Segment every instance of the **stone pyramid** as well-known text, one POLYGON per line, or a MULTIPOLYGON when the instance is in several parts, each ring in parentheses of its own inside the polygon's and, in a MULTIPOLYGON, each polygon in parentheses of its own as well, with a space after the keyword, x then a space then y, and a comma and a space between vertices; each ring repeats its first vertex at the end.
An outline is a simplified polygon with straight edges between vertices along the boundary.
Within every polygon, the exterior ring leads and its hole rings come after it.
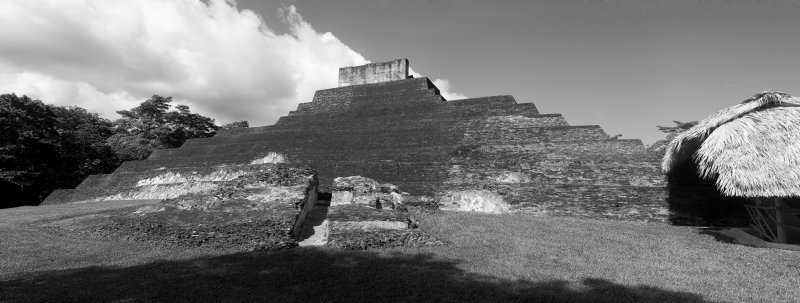
POLYGON ((160 199, 205 189, 207 184, 228 180, 246 172, 277 165, 306 166, 314 168, 319 174, 321 192, 330 192, 332 180, 337 177, 358 175, 393 184, 412 195, 424 195, 441 198, 464 190, 484 190, 496 193, 518 210, 561 215, 664 221, 667 216, 665 180, 659 169, 660 155, 648 151, 640 140, 612 139, 597 125, 572 126, 559 114, 541 114, 533 103, 519 103, 510 95, 447 101, 427 77, 413 78, 408 75, 408 59, 398 59, 393 61, 341 68, 339 72, 339 87, 317 91, 312 101, 299 104, 297 109, 280 118, 274 125, 221 131, 214 137, 188 140, 180 148, 157 150, 146 160, 126 162, 110 174, 90 176, 74 189, 56 191, 47 198, 45 204, 91 200, 160 199))

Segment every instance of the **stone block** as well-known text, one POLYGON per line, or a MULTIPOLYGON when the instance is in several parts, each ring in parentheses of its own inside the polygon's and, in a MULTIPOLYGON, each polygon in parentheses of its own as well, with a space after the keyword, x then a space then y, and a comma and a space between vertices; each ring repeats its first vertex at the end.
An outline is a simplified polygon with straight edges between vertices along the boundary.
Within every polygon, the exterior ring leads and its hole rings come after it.
POLYGON ((402 80, 408 78, 408 71, 409 65, 407 59, 397 59, 392 61, 386 62, 372 63, 359 66, 343 67, 339 69, 339 87, 362 84, 383 82, 397 80, 402 80))
POLYGON ((333 180, 331 206, 355 204, 360 205, 366 205, 378 209, 387 208, 394 209, 396 204, 402 204, 403 201, 401 193, 397 186, 386 183, 380 183, 372 179, 359 176, 351 176, 349 177, 338 177, 333 180))
POLYGON ((463 190, 461 191, 448 191, 444 196, 440 198, 440 207, 445 210, 473 211, 477 212, 492 213, 498 214, 508 212, 512 207, 504 201, 503 197, 497 194, 487 190, 463 190))

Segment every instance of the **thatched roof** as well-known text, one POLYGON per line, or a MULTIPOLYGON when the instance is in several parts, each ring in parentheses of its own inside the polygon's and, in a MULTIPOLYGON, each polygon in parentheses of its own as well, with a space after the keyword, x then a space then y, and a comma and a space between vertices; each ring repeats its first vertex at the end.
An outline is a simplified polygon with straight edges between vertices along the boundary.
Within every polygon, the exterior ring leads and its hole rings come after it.
POLYGON ((667 173, 681 163, 690 159, 697 165, 699 175, 705 179, 716 178, 716 186, 724 195, 746 197, 800 197, 800 99, 781 92, 763 92, 752 97, 737 105, 722 110, 703 120, 697 125, 678 135, 668 146, 662 162, 662 170, 667 173))

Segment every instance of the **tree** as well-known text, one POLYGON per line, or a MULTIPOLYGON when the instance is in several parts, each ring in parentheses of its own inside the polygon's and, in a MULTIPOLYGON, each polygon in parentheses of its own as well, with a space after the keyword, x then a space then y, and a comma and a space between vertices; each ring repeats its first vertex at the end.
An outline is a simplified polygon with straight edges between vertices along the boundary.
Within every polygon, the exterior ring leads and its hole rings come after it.
POLYGON ((188 106, 178 105, 175 110, 169 111, 172 99, 155 95, 134 108, 117 112, 123 117, 113 123, 80 107, 63 107, 48 105, 25 96, 19 97, 14 94, 2 94, 0 98, 0 192, 4 195, 0 200, 0 208, 22 205, 36 205, 55 188, 75 188, 87 175, 112 172, 122 161, 144 159, 156 148, 178 148, 186 139, 212 136, 219 127, 215 125, 213 119, 197 114, 191 113, 188 106))
POLYGON ((53 109, 57 119, 56 130, 61 138, 60 151, 63 155, 70 157, 71 162, 77 166, 80 174, 85 175, 99 171, 108 171, 115 168, 116 158, 106 142, 107 138, 113 135, 113 124, 109 120, 102 118, 96 113, 91 113, 84 109, 76 106, 60 107, 54 106, 53 109))
POLYGON ((669 136, 673 137, 682 132, 685 131, 698 124, 698 121, 683 122, 675 120, 672 121, 677 125, 675 126, 656 126, 660 131, 665 133, 669 136))
POLYGON ((82 179, 91 174, 109 172, 119 163, 105 141, 113 133, 111 122, 79 107, 61 107, 45 104, 38 100, 33 100, 26 96, 19 97, 14 94, 2 94, 0 98, 0 182, 3 188, 16 188, 14 197, 4 197, 0 208, 26 204, 37 204, 51 191, 56 188, 70 188, 76 186, 82 179))
POLYGON ((245 128, 249 128, 249 124, 248 121, 243 120, 241 121, 232 122, 225 124, 224 123, 221 127, 221 129, 228 129, 245 128))
MULTIPOLYGON (((5 182, 19 187, 19 193, 33 195, 30 189, 26 191, 26 187, 30 188, 39 185, 38 180, 47 164, 53 162, 53 155, 56 148, 53 139, 57 137, 54 115, 50 107, 37 100, 32 100, 26 96, 18 97, 14 94, 2 94, 0 98, 0 178, 5 182)), ((14 197, 17 199, 27 200, 31 197, 14 197)), ((21 201, 7 201, 15 204, 21 201)))
POLYGON ((220 127, 214 124, 214 119, 190 112, 189 106, 177 105, 175 110, 168 111, 173 98, 154 95, 133 109, 118 111, 122 118, 115 121, 115 134, 108 139, 108 143, 121 160, 138 160, 147 158, 156 148, 178 148, 187 139, 213 136, 220 127))
POLYGON ((169 130, 164 140, 164 144, 170 148, 180 147, 187 139, 209 137, 213 136, 220 127, 214 124, 214 119, 190 112, 189 107, 184 105, 176 105, 176 111, 167 112, 164 119, 169 130))
POLYGON ((683 122, 674 120, 675 126, 656 126, 660 131, 666 134, 666 138, 657 141, 648 147, 651 151, 659 153, 664 153, 669 143, 679 134, 684 131, 685 131, 698 124, 698 121, 683 122))

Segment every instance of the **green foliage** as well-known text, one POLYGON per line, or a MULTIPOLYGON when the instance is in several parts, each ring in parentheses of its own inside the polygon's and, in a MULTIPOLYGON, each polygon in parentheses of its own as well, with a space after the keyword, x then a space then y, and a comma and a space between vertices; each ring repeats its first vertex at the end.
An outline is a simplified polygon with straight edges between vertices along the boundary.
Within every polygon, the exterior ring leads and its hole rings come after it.
POLYGON ((133 109, 118 111, 122 118, 115 121, 115 134, 109 138, 108 143, 121 160, 141 160, 149 156, 157 148, 173 148, 180 147, 187 139, 213 136, 220 127, 214 124, 214 119, 190 112, 189 106, 177 105, 175 110, 168 111, 173 98, 154 95, 133 109))
POLYGON ((155 95, 134 108, 117 112, 123 117, 113 123, 80 107, 62 107, 45 104, 38 100, 33 100, 26 96, 19 97, 14 94, 2 94, 0 98, 0 190, 6 196, 0 200, 0 208, 9 207, 25 204, 37 204, 55 188, 75 188, 87 175, 110 172, 123 161, 145 159, 157 148, 178 148, 186 139, 212 136, 219 128, 212 119, 198 114, 191 113, 188 106, 177 105, 175 110, 169 111, 172 98, 155 95))
POLYGON ((241 121, 231 122, 223 125, 222 124, 221 129, 228 129, 245 128, 249 128, 249 124, 248 121, 243 120, 241 121))
POLYGON ((0 95, 0 178, 4 181, 18 185, 22 187, 31 185, 38 174, 36 158, 47 158, 54 148, 52 140, 57 135, 53 126, 55 122, 53 118, 54 114, 50 108, 41 102, 32 100, 24 95, 21 99, 15 95, 0 95))
POLYGON ((111 122, 79 107, 61 107, 45 104, 38 100, 33 100, 26 96, 19 97, 14 94, 2 94, 0 98, 0 179, 6 188, 19 187, 10 197, 6 196, 0 204, 0 208, 23 204, 36 204, 53 189, 75 187, 86 175, 108 171, 117 165, 117 159, 105 142, 112 133, 111 122))
POLYGON ((107 139, 107 143, 114 153, 119 159, 119 161, 123 161, 138 160, 147 158, 152 152, 154 150, 161 147, 157 141, 145 138, 143 135, 134 134, 116 133, 107 139))
POLYGON ((698 121, 683 122, 675 120, 672 121, 677 125, 675 126, 656 126, 660 131, 670 135, 674 136, 698 124, 698 121))
POLYGON ((698 124, 698 121, 683 122, 674 120, 675 126, 657 126, 658 130, 668 135, 664 139, 658 140, 648 147, 652 151, 658 153, 664 153, 669 143, 679 134, 684 131, 685 131, 698 124))

